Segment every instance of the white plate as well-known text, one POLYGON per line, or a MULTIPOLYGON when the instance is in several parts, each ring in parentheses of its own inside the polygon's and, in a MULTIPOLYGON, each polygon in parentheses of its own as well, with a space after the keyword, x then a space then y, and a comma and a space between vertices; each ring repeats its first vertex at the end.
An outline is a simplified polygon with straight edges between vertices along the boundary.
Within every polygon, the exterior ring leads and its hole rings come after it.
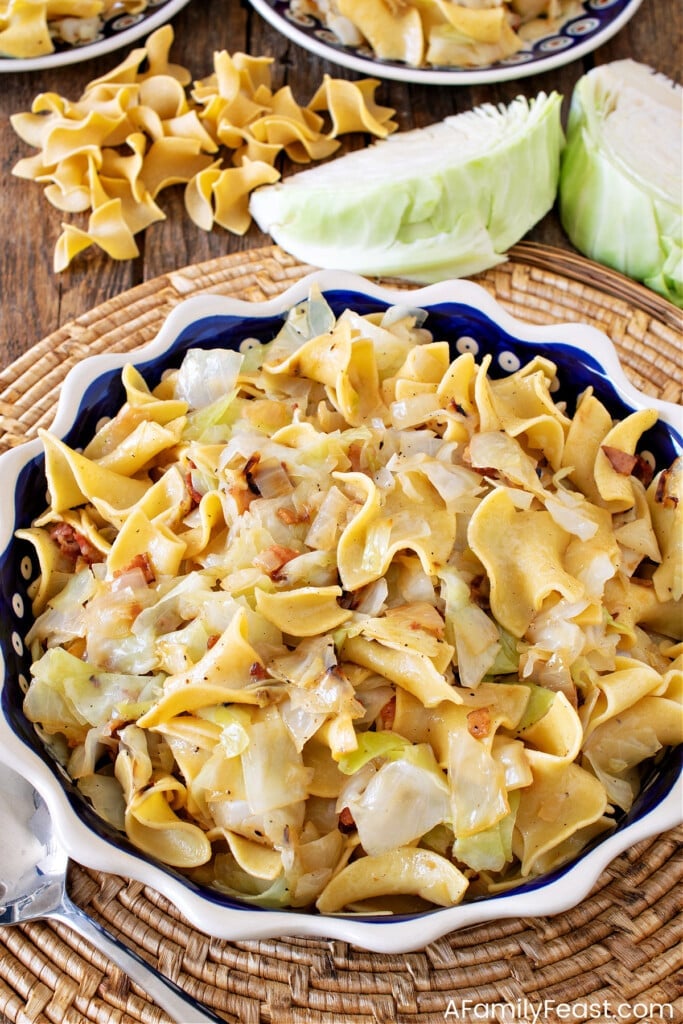
POLYGON ((403 63, 375 59, 370 48, 357 48, 345 46, 328 30, 312 17, 296 18, 290 13, 288 0, 250 0, 251 4, 268 22, 289 39, 320 57, 359 72, 382 78, 414 83, 450 85, 469 85, 510 80, 537 74, 571 62, 592 51, 616 34, 636 12, 643 0, 587 0, 583 4, 583 14, 568 20, 556 34, 537 39, 525 49, 502 61, 479 68, 453 67, 412 67, 403 63))
POLYGON ((127 45, 140 38, 149 34, 157 28, 164 24, 187 4, 190 0, 151 0, 143 13, 136 15, 119 15, 108 22, 97 39, 91 42, 74 46, 63 44, 52 53, 37 57, 23 59, 7 57, 0 57, 0 72, 16 72, 46 69, 73 64, 97 57, 127 45))

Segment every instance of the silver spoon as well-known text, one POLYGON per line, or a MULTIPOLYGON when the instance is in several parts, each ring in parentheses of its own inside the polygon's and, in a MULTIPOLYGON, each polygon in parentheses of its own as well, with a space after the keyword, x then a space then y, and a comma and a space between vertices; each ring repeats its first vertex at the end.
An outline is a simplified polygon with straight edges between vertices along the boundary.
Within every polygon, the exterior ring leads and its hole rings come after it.
POLYGON ((165 978, 89 916, 69 898, 66 889, 67 856, 55 839, 49 810, 38 792, 21 776, 0 763, 0 925, 18 924, 40 918, 50 918, 66 924, 108 957, 113 962, 174 1020, 183 1024, 225 1024, 224 1019, 196 1003, 171 981, 165 978))

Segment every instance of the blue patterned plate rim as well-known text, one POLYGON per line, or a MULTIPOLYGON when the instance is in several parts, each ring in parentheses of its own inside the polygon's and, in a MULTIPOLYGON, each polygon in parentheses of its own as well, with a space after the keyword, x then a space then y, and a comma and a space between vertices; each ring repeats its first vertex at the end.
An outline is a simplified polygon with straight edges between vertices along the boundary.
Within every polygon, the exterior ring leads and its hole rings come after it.
POLYGON ((553 34, 535 40, 518 53, 507 59, 482 67, 413 67, 401 62, 376 59, 369 48, 357 48, 343 45, 332 33, 312 17, 296 17, 292 15, 288 0, 248 0, 261 16, 290 40, 320 57, 364 74, 411 83, 446 85, 471 85, 512 80, 542 73, 569 63, 591 52, 614 36, 636 13, 643 0, 584 0, 582 13, 569 19, 553 34))

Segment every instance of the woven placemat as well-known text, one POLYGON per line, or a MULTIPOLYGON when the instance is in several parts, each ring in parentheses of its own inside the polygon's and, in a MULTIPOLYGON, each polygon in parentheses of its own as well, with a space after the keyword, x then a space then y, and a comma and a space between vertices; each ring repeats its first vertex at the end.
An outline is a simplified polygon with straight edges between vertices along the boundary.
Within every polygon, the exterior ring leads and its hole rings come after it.
MULTIPOLYGON (((237 942, 213 940, 189 925, 163 896, 138 883, 71 865, 70 889, 73 899, 162 971, 229 1022, 287 1024, 368 1024, 464 1021, 683 1021, 683 936, 681 888, 683 828, 641 843, 611 863, 581 905, 559 916, 498 921, 450 934, 419 951, 398 956, 370 953, 340 941, 301 938, 237 942)), ((276 247, 266 247, 173 272, 107 302, 58 330, 0 373, 0 451, 22 442, 52 420, 59 388, 69 367, 86 355, 111 350, 130 351, 151 339, 174 304, 191 295, 215 291, 254 301, 274 296, 309 270, 276 247)), ((512 314, 531 323, 587 322, 606 332, 615 343, 627 375, 641 391, 679 403, 683 384, 682 313, 656 295, 612 272, 563 251, 525 242, 513 248, 508 262, 475 278, 512 314)), ((168 1019, 115 967, 61 924, 37 922, 0 931, 0 1018, 13 1024, 76 1024, 87 1021, 103 1024, 160 1024, 168 1019)))

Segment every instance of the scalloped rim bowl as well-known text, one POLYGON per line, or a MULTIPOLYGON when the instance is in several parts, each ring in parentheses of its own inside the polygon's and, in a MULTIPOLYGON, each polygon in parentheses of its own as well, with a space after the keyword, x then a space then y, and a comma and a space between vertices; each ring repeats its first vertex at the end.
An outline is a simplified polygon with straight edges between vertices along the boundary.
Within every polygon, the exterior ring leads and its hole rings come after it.
MULTIPOLYGON (((503 894, 454 907, 395 917, 323 916, 309 911, 270 910, 239 903, 188 881, 177 873, 138 854, 125 840, 95 817, 21 712, 21 699, 29 674, 29 658, 22 642, 31 622, 27 588, 35 572, 28 546, 12 539, 17 526, 26 526, 42 507, 44 480, 40 441, 27 442, 0 456, 0 473, 4 482, 0 499, 0 657, 2 664, 0 759, 23 774, 41 793, 53 814, 58 839, 73 859, 93 869, 131 877, 163 893, 195 927, 217 938, 236 940, 298 935, 341 939, 380 953, 397 953, 419 948, 453 930, 499 918, 553 915, 577 904, 587 895, 606 864, 635 843, 673 827, 683 819, 683 780, 677 751, 671 751, 651 776, 628 817, 611 833, 569 865, 503 894)), ((255 335, 265 341, 275 334, 285 311, 306 297, 315 281, 336 310, 349 305, 362 312, 397 304, 427 308, 435 335, 450 339, 461 352, 463 346, 493 352, 492 373, 508 372, 540 350, 558 363, 560 380, 571 370, 573 394, 593 383, 597 394, 621 412, 646 406, 657 408, 661 418, 650 443, 668 459, 683 450, 680 407, 641 395, 626 379, 611 341, 597 329, 577 324, 534 326, 514 319, 481 286, 461 279, 409 290, 387 288, 351 274, 323 271, 306 276, 277 297, 266 302, 252 303, 214 295, 192 297, 173 309, 154 340, 133 352, 91 356, 72 369, 64 381, 52 431, 72 444, 91 433, 99 417, 116 409, 119 370, 130 361, 154 384, 163 368, 178 365, 186 347, 215 344, 225 346, 255 335)))

